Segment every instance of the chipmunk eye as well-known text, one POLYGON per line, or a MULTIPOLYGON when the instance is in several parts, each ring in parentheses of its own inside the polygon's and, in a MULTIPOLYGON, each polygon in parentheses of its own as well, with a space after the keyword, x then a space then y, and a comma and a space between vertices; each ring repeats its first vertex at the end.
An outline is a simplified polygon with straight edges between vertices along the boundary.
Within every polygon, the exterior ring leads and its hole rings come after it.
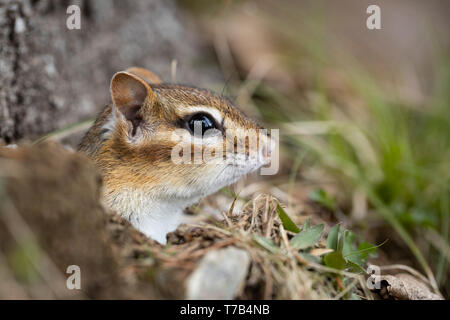
POLYGON ((199 129, 201 124, 201 134, 203 135, 207 130, 212 129, 217 129, 217 128, 213 119, 209 116, 203 113, 193 115, 187 122, 187 125, 192 134, 197 133, 195 130, 196 125, 197 125, 199 129))

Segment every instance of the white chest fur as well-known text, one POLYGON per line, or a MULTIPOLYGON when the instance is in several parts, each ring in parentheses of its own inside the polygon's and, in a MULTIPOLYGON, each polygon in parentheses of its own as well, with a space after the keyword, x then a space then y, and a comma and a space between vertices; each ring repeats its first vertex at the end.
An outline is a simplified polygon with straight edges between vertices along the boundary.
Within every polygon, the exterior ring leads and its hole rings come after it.
POLYGON ((131 222, 134 227, 146 235, 162 244, 166 244, 166 234, 173 231, 184 221, 184 209, 189 206, 197 202, 199 198, 184 198, 182 199, 178 198, 160 199, 153 197, 144 191, 129 189, 122 189, 120 192, 114 193, 105 192, 105 199, 108 206, 122 216, 131 222))

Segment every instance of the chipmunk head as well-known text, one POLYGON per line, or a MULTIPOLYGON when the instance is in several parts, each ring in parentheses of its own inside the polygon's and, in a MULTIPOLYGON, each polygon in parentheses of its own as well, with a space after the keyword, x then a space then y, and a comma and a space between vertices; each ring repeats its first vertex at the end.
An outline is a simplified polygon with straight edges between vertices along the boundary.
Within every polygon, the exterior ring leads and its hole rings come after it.
POLYGON ((202 197, 234 182, 242 176, 256 170, 269 161, 272 142, 256 123, 248 118, 227 100, 206 90, 176 85, 162 84, 158 78, 146 69, 132 68, 116 74, 112 78, 110 90, 113 103, 109 112, 98 125, 102 129, 98 132, 102 141, 91 155, 102 170, 107 193, 112 197, 121 190, 144 190, 147 196, 170 199, 177 198, 186 199, 202 197))

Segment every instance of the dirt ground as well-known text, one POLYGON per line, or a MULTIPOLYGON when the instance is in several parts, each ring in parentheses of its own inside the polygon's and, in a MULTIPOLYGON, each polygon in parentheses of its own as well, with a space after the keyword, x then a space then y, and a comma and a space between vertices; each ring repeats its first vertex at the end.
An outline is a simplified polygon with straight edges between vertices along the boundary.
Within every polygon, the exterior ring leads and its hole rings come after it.
MULTIPOLYGON (((332 285, 333 271, 290 250, 288 238, 292 238, 292 233, 284 229, 276 210, 277 201, 273 196, 261 194, 239 209, 239 215, 233 214, 234 205, 218 219, 199 216, 198 222, 181 226, 168 236, 168 246, 162 246, 146 237, 117 215, 104 208, 100 202, 101 178, 89 160, 82 155, 74 153, 53 142, 46 142, 41 145, 17 148, 0 148, 1 213, 0 218, 0 278, 2 282, 0 299, 50 299, 54 298, 109 299, 201 298, 210 291, 218 298, 261 299, 327 299, 344 296, 332 285), (67 267, 71 265, 78 265, 82 272, 82 290, 68 290, 66 286, 67 267), (220 282, 221 277, 236 285, 225 288, 220 282), (228 270, 222 267, 224 261, 235 261, 228 270), (263 238, 273 241, 272 246, 259 242, 263 238), (236 268, 241 271, 240 278, 236 279, 236 268), (284 247, 286 251, 275 249, 284 247)), ((369 292, 364 285, 365 277, 348 273, 356 281, 351 292, 366 299, 392 298, 386 290, 369 292)), ((323 209, 305 202, 300 214, 292 218, 298 223, 310 216, 312 225, 323 221, 323 209)), ((326 243, 321 239, 316 246, 316 252, 325 249, 326 243)), ((427 288, 420 292, 430 293, 427 288)), ((207 206, 204 202, 202 207, 206 210, 207 206)))

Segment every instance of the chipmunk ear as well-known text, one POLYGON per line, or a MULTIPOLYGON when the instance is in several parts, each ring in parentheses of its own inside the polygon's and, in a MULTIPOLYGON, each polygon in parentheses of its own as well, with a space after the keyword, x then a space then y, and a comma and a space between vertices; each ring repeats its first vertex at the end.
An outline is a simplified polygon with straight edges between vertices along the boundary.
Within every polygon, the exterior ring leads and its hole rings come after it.
POLYGON ((161 79, 155 74, 152 72, 146 69, 137 67, 130 67, 125 71, 135 75, 136 75, 150 84, 157 84, 162 83, 161 79))
POLYGON ((111 81, 110 90, 112 99, 115 107, 125 118, 133 124, 133 132, 136 132, 136 128, 138 127, 142 120, 141 110, 147 100, 148 104, 153 98, 153 91, 146 81, 135 75, 127 72, 122 71, 115 74, 111 81))

